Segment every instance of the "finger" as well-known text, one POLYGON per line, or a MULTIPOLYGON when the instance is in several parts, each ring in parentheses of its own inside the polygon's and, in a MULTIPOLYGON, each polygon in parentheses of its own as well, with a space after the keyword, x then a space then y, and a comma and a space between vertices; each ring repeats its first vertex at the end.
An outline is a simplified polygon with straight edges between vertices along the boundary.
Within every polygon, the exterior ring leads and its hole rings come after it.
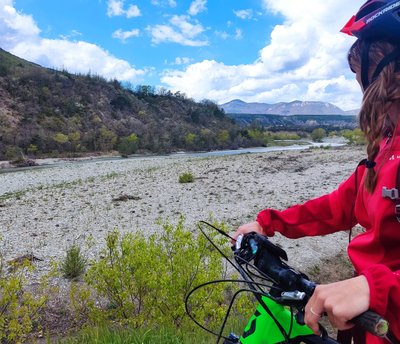
POLYGON ((318 335, 322 334, 320 332, 319 323, 318 323, 321 317, 321 313, 314 310, 313 307, 310 307, 305 310, 305 322, 308 327, 312 330, 314 334, 318 335))

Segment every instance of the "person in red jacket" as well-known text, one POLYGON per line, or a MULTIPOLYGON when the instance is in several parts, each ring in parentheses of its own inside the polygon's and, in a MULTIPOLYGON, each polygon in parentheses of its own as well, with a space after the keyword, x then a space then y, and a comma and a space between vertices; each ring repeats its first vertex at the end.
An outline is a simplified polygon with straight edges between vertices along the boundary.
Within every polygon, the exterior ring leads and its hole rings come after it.
MULTIPOLYGON (((258 214, 256 221, 240 226, 233 237, 253 231, 269 236, 278 232, 289 238, 322 235, 349 229, 359 223, 366 231, 357 236, 349 243, 348 253, 356 272, 356 277, 334 283, 317 286, 305 309, 305 322, 315 333, 319 333, 318 322, 322 314, 326 313, 332 325, 341 330, 348 330, 354 326, 350 320, 369 309, 375 311, 389 321, 391 333, 400 340, 400 123, 400 1, 376 0, 368 0, 350 20, 341 31, 356 37, 356 41, 349 50, 348 61, 363 91, 363 101, 359 116, 360 126, 364 133, 367 141, 367 159, 357 167, 356 171, 332 193, 289 208, 282 211, 266 209, 258 214)), ((382 343, 386 340, 368 334, 363 335, 355 342, 382 343)))

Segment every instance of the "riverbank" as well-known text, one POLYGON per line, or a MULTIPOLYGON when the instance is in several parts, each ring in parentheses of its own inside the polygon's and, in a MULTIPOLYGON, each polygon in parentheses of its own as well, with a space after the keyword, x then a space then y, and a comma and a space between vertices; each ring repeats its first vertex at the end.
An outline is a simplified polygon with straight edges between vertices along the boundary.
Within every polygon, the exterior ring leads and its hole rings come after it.
MULTIPOLYGON (((51 259, 60 260, 73 242, 83 245, 90 236, 94 244, 84 252, 90 258, 96 257, 104 244, 104 238, 109 231, 118 228, 121 232, 140 231, 147 233, 159 230, 157 219, 168 219, 173 223, 183 214, 189 227, 194 226, 200 220, 207 220, 212 215, 217 221, 225 221, 233 230, 241 224, 253 220, 261 209, 267 207, 282 209, 332 191, 352 172, 364 154, 362 148, 352 147, 341 147, 328 149, 313 149, 210 157, 178 155, 152 158, 110 160, 87 163, 76 162, 44 169, 25 170, 12 173, 0 174, 0 225, 2 239, 2 252, 6 260, 14 259, 29 253, 43 260, 37 262, 38 272, 49 270, 51 259), (178 183, 178 175, 189 171, 195 176, 195 183, 183 184, 178 183)), ((288 240, 277 235, 273 240, 287 249, 291 262, 302 270, 311 266, 321 259, 333 256, 347 245, 347 233, 339 233, 325 237, 288 240)))

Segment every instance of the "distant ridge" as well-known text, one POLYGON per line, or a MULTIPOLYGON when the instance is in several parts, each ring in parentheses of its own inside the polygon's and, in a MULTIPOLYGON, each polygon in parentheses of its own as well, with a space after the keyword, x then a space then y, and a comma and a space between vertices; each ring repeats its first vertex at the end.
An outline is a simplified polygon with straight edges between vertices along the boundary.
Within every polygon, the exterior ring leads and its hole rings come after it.
POLYGON ((238 114, 271 114, 288 116, 289 115, 352 115, 357 113, 357 110, 345 111, 330 103, 315 101, 301 101, 297 100, 290 102, 280 102, 275 104, 261 103, 254 102, 250 103, 245 102, 239 99, 236 99, 219 106, 227 113, 238 114))

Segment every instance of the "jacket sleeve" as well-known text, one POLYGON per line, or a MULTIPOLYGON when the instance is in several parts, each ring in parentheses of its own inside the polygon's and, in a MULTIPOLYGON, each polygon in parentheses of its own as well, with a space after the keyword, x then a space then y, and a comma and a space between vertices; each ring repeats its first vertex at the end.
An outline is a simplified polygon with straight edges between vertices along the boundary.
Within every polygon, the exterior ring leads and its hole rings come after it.
POLYGON ((400 301, 399 297, 400 289, 400 270, 393 271, 388 267, 382 264, 374 264, 367 268, 361 272, 367 279, 370 289, 370 308, 379 314, 383 315, 387 314, 388 310, 396 310, 395 319, 398 319, 398 311, 400 308, 400 301))
POLYGON ((295 205, 285 210, 281 211, 270 209, 265 209, 258 214, 257 219, 267 236, 273 236, 276 231, 289 238, 298 238, 308 236, 324 235, 343 230, 347 230, 353 227, 357 222, 354 213, 354 206, 359 185, 365 170, 365 166, 358 166, 355 172, 333 192, 300 205, 295 205))

